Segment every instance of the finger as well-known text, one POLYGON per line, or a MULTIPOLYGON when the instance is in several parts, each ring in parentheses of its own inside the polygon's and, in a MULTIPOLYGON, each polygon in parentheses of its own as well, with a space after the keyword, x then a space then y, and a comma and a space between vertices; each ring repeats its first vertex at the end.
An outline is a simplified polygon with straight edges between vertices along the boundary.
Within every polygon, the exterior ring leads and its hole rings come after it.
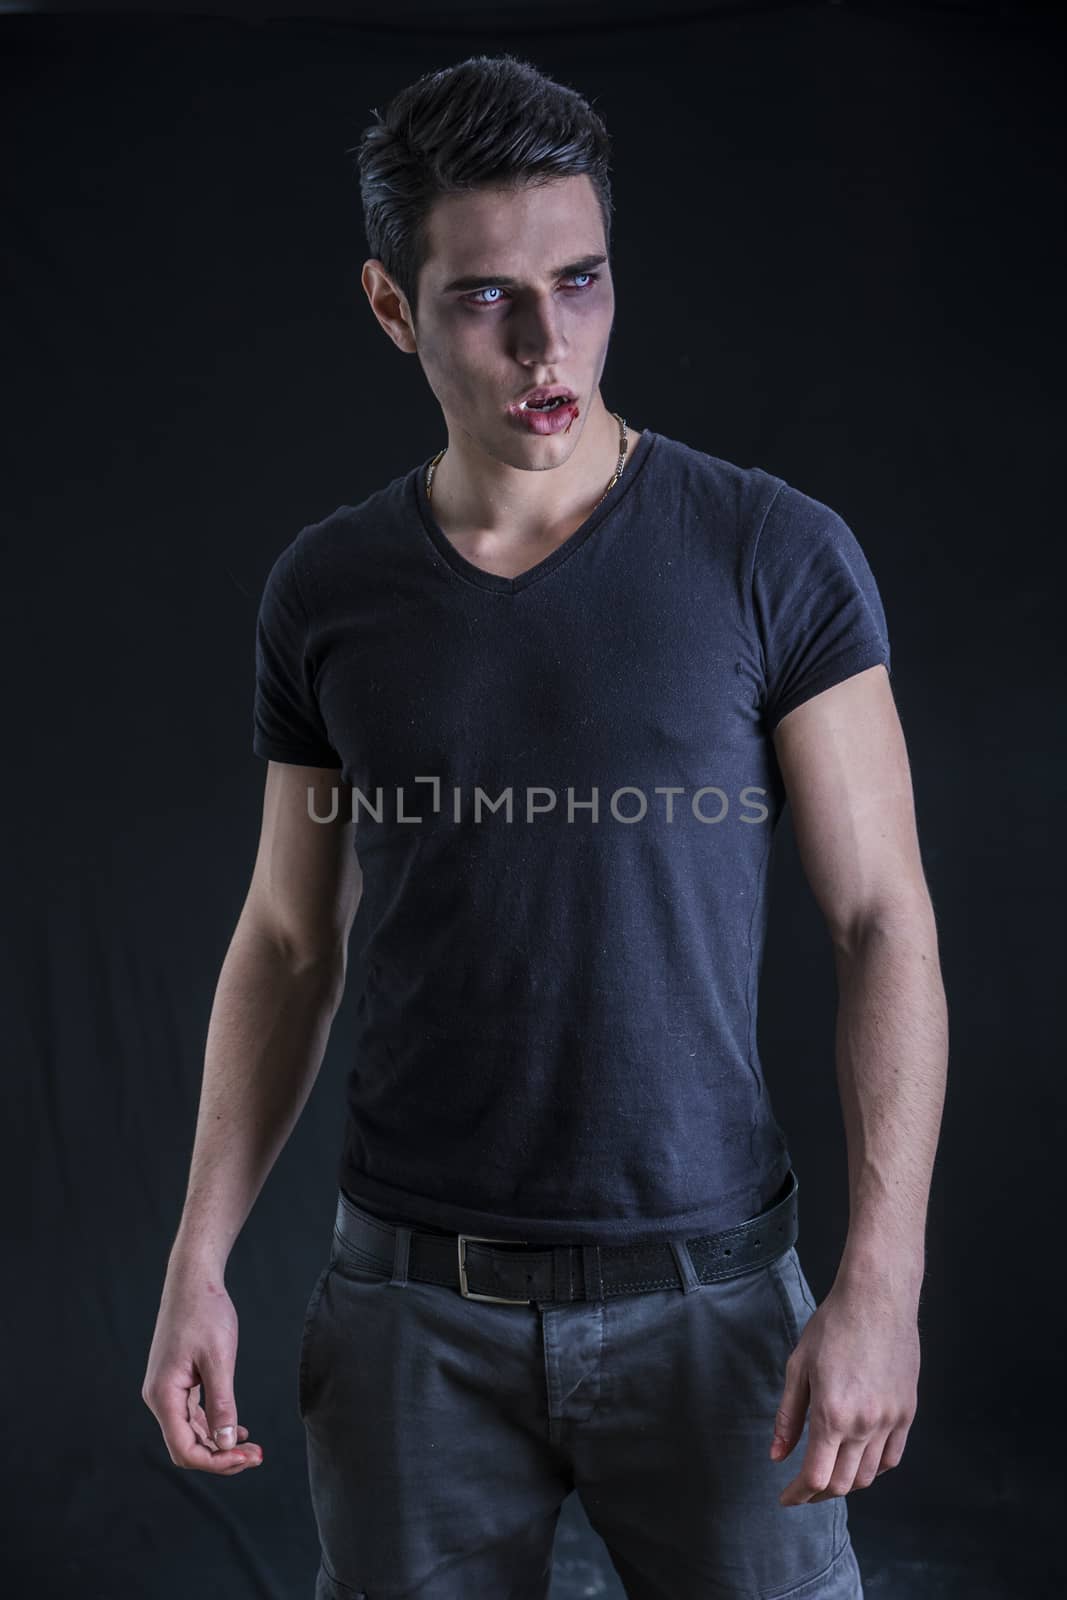
POLYGON ((233 1389, 233 1360, 212 1361, 203 1357, 200 1372, 204 1394, 204 1408, 208 1433, 222 1451, 232 1450, 237 1445, 237 1409, 233 1389))
MULTIPOLYGON (((199 1442, 212 1454, 218 1454, 222 1453, 217 1443, 209 1437, 200 1439, 198 1434, 199 1442)), ((233 1449, 237 1451, 241 1451, 241 1446, 248 1442, 248 1430, 242 1426, 238 1426, 238 1440, 233 1449)), ((244 1455, 245 1460, 251 1464, 248 1450, 240 1452, 244 1455)), ((254 1446, 249 1447, 254 1450, 254 1446)))
POLYGON ((260 1447, 248 1439, 248 1429, 241 1427, 238 1431, 243 1437, 237 1446, 223 1449, 210 1437, 203 1441, 197 1436, 184 1459, 178 1460, 176 1464, 195 1470, 205 1470, 230 1475, 262 1464, 263 1454, 260 1447))
POLYGON ((898 1465, 903 1455, 911 1423, 904 1423, 890 1431, 883 1449, 881 1463, 878 1469, 878 1475, 892 1469, 898 1465))
MULTIPOLYGON (((192 1428, 199 1442, 213 1452, 217 1452, 220 1446, 210 1437, 202 1410, 200 1410, 199 1415, 192 1420, 192 1428)), ((249 1438, 248 1429, 243 1425, 238 1425, 237 1432, 237 1445, 241 1444, 249 1438)))
POLYGON ((854 1491, 865 1488, 871 1484, 882 1469, 882 1462, 886 1443, 889 1436, 889 1430, 884 1428, 875 1432, 871 1437, 856 1470, 853 1486, 854 1491))
POLYGON ((798 1363, 794 1365, 792 1356, 786 1366, 786 1378, 781 1404, 775 1416, 774 1437, 769 1448, 772 1460, 782 1460, 789 1454, 802 1434, 810 1400, 810 1390, 805 1368, 798 1363))
POLYGON ((836 1460, 827 1483, 808 1496, 806 1503, 814 1503, 847 1495, 854 1487, 858 1469, 866 1451, 867 1438, 853 1440, 843 1439, 840 1443, 836 1460))
MULTIPOLYGON (((210 1436, 204 1411, 199 1399, 199 1387, 190 1391, 191 1410, 190 1423, 199 1442, 213 1451, 218 1450, 218 1446, 210 1436)), ((248 1429, 239 1423, 237 1430, 237 1444, 241 1443, 248 1438, 248 1429)))
POLYGON ((211 1471, 225 1474, 244 1469, 251 1464, 258 1465, 263 1456, 258 1447, 249 1443, 240 1449, 215 1447, 214 1451, 198 1439, 190 1418, 191 1397, 188 1383, 180 1379, 164 1385, 152 1399, 152 1409, 159 1423, 170 1458, 175 1465, 190 1469, 211 1471))
POLYGON ((785 1487, 778 1500, 784 1506, 805 1504, 827 1487, 837 1463, 838 1453, 842 1440, 842 1435, 812 1429, 799 1474, 785 1487))
POLYGON ((191 1427, 199 1442, 206 1447, 217 1448, 210 1439, 205 1415, 200 1400, 200 1386, 189 1389, 188 1410, 188 1416, 191 1427))

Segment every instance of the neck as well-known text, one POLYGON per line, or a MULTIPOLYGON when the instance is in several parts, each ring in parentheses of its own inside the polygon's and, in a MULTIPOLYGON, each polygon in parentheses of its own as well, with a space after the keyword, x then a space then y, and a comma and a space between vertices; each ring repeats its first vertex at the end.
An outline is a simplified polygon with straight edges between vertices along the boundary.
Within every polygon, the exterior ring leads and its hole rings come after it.
MULTIPOLYGON (((435 515, 442 527, 492 533, 505 532, 520 539, 536 538, 585 510, 604 492, 618 465, 620 442, 620 422, 604 405, 598 391, 595 405, 570 453, 558 466, 532 470, 500 461, 481 450, 468 434, 449 428, 449 445, 433 472, 431 496, 435 515)), ((570 434, 532 440, 546 456, 569 443, 570 434)))

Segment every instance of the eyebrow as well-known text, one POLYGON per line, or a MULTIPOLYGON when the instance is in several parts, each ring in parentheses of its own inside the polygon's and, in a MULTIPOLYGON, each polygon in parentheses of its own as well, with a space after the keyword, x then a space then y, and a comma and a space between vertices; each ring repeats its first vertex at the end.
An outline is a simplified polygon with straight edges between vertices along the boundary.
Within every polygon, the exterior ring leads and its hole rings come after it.
MULTIPOLYGON (((490 272, 482 274, 472 274, 456 277, 443 286, 442 293, 475 290, 488 286, 513 287, 520 286, 520 281, 511 277, 490 272)), ((589 271, 605 263, 608 258, 603 254, 590 254, 577 261, 568 263, 554 269, 551 276, 555 277, 575 275, 589 271)))

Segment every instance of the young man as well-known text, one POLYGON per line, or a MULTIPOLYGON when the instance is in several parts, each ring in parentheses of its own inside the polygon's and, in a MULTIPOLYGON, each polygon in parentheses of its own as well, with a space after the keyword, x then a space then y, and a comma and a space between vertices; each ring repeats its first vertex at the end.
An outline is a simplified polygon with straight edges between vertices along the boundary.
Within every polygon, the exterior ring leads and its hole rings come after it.
POLYGON ((365 136, 358 155, 369 244, 362 282, 375 318, 401 352, 415 354, 444 414, 448 447, 362 501, 304 529, 274 561, 259 613, 254 749, 269 762, 259 856, 212 1015, 193 1168, 144 1389, 176 1464, 233 1474, 259 1458, 232 1399, 237 1317, 222 1284, 228 1253, 309 1094, 342 991, 353 919, 364 970, 334 1237, 307 1306, 298 1384, 322 1554, 316 1596, 544 1597, 559 1506, 575 1487, 632 1600, 730 1596, 852 1600, 863 1594, 843 1497, 899 1463, 916 1406, 925 1215, 944 1092, 947 1028, 933 914, 921 867, 906 753, 888 679, 889 646, 878 588, 854 535, 834 511, 764 470, 737 467, 611 412, 599 393, 614 317, 607 134, 584 100, 509 56, 474 59, 407 88, 365 136), (837 1067, 847 1141, 851 1222, 834 1287, 817 1308, 797 1255, 797 1179, 762 1081, 755 1024, 772 832, 788 799, 804 865, 833 941, 840 988, 837 1067))

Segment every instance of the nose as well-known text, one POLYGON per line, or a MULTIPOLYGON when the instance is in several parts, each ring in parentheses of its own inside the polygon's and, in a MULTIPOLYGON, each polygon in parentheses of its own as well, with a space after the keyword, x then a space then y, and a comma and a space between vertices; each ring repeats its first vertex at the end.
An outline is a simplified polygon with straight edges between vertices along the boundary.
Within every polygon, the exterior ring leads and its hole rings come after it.
POLYGON ((552 369, 565 361, 568 347, 563 328, 564 317, 561 309, 550 297, 536 298, 520 308, 511 325, 515 331, 515 357, 523 364, 552 369))

